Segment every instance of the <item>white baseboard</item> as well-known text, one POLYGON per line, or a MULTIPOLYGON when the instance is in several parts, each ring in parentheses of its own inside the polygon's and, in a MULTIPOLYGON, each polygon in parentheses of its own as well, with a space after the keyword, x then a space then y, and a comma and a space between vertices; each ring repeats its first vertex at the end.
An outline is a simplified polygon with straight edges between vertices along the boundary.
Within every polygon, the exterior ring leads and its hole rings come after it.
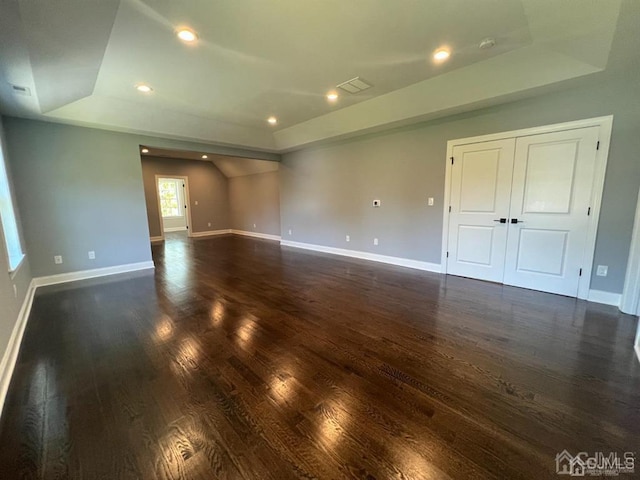
POLYGON ((595 290, 589 290, 588 301, 619 307, 621 302, 622 295, 620 294, 603 291, 595 290))
POLYGON ((34 284, 36 287, 63 283, 111 275, 155 268, 153 261, 142 262, 95 269, 58 274, 49 276, 37 277, 33 279, 34 284))
POLYGON ((230 232, 236 235, 239 235, 251 237, 264 239, 276 241, 281 241, 281 236, 277 235, 266 234, 262 233, 245 231, 232 229, 230 232))
POLYGON ((197 238, 200 237, 214 236, 218 235, 229 234, 233 232, 229 229, 224 229, 220 230, 210 231, 196 232, 192 232, 191 237, 197 238))
POLYGON ((10 337, 9 342, 0 363, 0 416, 1 416, 11 379, 17 360, 21 343, 32 306, 36 287, 35 282, 32 280, 29 286, 10 337))
POLYGON ((154 237, 150 237, 150 241, 151 243, 155 243, 164 241, 164 237, 162 236, 158 236, 154 237))
POLYGON ((163 229, 165 233, 169 232, 187 231, 187 228, 185 227, 171 227, 167 228, 163 228, 163 229))
POLYGON ((389 256, 360 251, 350 250, 298 242, 282 240, 280 245, 332 254, 367 260, 432 272, 441 273, 441 264, 432 263, 399 257, 389 256))

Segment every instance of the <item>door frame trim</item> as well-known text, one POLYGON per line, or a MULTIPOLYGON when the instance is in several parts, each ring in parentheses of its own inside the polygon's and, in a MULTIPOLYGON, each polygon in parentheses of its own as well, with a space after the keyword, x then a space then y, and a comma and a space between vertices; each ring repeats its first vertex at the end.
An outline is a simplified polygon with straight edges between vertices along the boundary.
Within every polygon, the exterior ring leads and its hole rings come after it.
POLYGON ((177 179, 184 181, 184 201, 187 207, 186 209, 187 233, 188 237, 192 237, 193 230, 191 218, 191 207, 189 193, 188 177, 183 175, 161 174, 155 174, 155 187, 156 197, 160 227, 160 232, 162 234, 158 237, 152 237, 158 241, 162 241, 165 237, 165 232, 164 228, 160 202, 158 181, 160 178, 177 179))
MULTIPOLYGON (((620 304, 620 310, 625 313, 637 316, 640 315, 640 193, 639 193, 636 207, 633 231, 629 249, 629 254, 622 296, 620 304)), ((640 323, 638 333, 636 340, 636 345, 640 348, 640 323)))
POLYGON ((454 147, 468 144, 485 142, 571 130, 590 127, 599 127, 599 149, 596 154, 596 161, 591 201, 591 213, 587 236, 587 241, 583 259, 583 274, 579 281, 577 298, 588 299, 589 293, 600 210, 613 123, 613 115, 599 117, 503 132, 493 134, 449 140, 447 146, 444 201, 443 206, 443 222, 441 259, 442 273, 446 274, 448 270, 447 252, 449 236, 449 210, 451 193, 452 167, 450 159, 453 155, 454 147))

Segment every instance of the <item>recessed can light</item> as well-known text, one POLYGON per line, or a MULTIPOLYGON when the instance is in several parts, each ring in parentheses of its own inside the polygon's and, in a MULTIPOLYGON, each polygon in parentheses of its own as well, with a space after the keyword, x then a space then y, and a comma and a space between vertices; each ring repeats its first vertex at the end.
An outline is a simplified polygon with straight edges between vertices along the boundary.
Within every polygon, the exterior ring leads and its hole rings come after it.
POLYGON ((443 48, 436 50, 433 55, 434 60, 439 61, 443 61, 447 60, 450 56, 451 54, 449 50, 444 48, 443 48))
POLYGON ((278 122, 277 118, 273 116, 270 116, 267 120, 268 123, 272 125, 276 125, 278 122))
POLYGON ((205 154, 200 157, 203 159, 208 159, 208 155, 205 154))
POLYGON ((138 84, 137 86, 136 84, 136 89, 140 92, 145 93, 149 93, 153 91, 153 90, 149 85, 145 84, 138 84))
POLYGON ((149 153, 149 150, 146 148, 144 148, 140 151, 143 153, 149 153))
POLYGON ((326 97, 328 101, 333 102, 337 101, 339 96, 338 97, 338 93, 334 91, 330 91, 332 92, 327 93, 326 97))
POLYGON ((189 43, 195 42, 198 38, 198 35, 192 30, 188 28, 181 28, 176 33, 178 37, 179 38, 183 41, 189 43))

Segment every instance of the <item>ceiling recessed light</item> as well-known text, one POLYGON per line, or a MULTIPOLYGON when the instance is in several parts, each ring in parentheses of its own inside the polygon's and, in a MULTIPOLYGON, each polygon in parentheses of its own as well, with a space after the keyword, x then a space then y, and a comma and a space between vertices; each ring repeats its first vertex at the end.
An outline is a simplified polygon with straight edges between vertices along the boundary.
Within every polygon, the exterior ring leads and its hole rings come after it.
POLYGON ((195 42, 198 38, 198 35, 193 30, 186 28, 182 28, 177 31, 177 36, 183 41, 189 43, 195 42))
POLYGON ((447 60, 450 56, 450 52, 448 49, 442 48, 437 50, 436 50, 433 55, 434 60, 439 61, 443 61, 447 60))
POLYGON ((326 96, 326 97, 328 101, 333 102, 337 101, 338 97, 338 94, 334 91, 330 91, 326 96))
POLYGON ((136 84, 136 89, 140 92, 145 93, 149 93, 153 91, 153 90, 149 85, 145 84, 138 84, 137 86, 136 84))
POLYGON ((206 159, 209 157, 206 155, 207 154, 201 156, 202 159, 206 159))
POLYGON ((276 125, 278 122, 277 118, 273 116, 272 116, 267 119, 267 122, 272 125, 276 125))
POLYGON ((149 153, 149 150, 146 148, 144 148, 140 151, 143 153, 149 153))

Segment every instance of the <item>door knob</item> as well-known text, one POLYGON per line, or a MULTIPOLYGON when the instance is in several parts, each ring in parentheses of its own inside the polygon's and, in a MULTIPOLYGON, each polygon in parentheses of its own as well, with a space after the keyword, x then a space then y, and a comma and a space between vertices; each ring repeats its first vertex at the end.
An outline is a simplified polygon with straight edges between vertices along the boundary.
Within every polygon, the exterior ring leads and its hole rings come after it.
POLYGON ((492 221, 497 222, 498 222, 502 224, 503 224, 507 223, 507 219, 505 218, 501 218, 499 219, 495 219, 492 221))

